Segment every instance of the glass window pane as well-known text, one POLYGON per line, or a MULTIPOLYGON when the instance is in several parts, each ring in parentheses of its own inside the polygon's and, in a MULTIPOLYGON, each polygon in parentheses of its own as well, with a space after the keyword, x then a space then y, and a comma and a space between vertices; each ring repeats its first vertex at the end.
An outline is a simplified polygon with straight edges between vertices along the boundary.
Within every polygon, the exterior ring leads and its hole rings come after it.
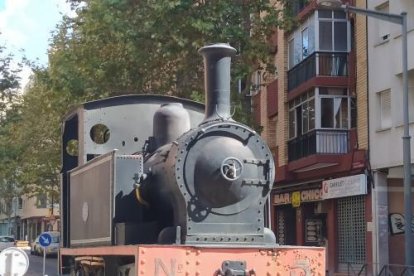
POLYGON ((333 107, 333 99, 331 98, 321 98, 321 127, 324 128, 333 128, 334 124, 333 116, 334 112, 333 107))
POLYGON ((357 113, 356 98, 354 97, 352 97, 350 98, 351 102, 351 128, 353 128, 357 126, 356 121, 357 123, 357 113))
POLYGON ((348 113, 349 113, 348 108, 348 98, 343 98, 341 105, 341 120, 340 127, 344 129, 348 129, 349 128, 348 113))
POLYGON ((306 27, 302 32, 302 55, 303 59, 307 57, 309 54, 309 39, 308 30, 306 27))
POLYGON ((345 19, 346 17, 346 13, 343 11, 334 11, 334 18, 339 19, 345 19))
POLYGON ((340 96, 347 96, 348 91, 345 87, 345 89, 339 88, 334 88, 320 87, 320 94, 323 95, 340 96))
POLYGON ((309 101, 309 107, 308 105, 309 110, 308 115, 309 113, 309 130, 311 130, 315 129, 315 100, 313 99, 309 101))
POLYGON ((300 98, 300 103, 302 103, 306 101, 308 96, 307 97, 307 93, 305 93, 301 95, 300 98))
POLYGON ((319 87, 319 95, 324 95, 328 94, 328 88, 324 87, 319 87))
POLYGON ((319 22, 319 46, 320 50, 332 51, 332 23, 330 22, 319 22))
POLYGON ((341 116, 341 107, 342 99, 340 98, 334 98, 334 108, 333 106, 334 114, 334 128, 340 128, 341 116))
POLYGON ((295 119, 295 109, 293 109, 289 111, 289 138, 294 138, 296 135, 295 130, 296 126, 295 119))
POLYGON ((347 23, 345 22, 334 22, 334 51, 347 51, 347 23))
POLYGON ((308 102, 305 102, 302 107, 302 132, 303 134, 308 132, 309 130, 309 109, 308 102))
POLYGON ((293 39, 289 41, 288 48, 289 67, 289 69, 293 67, 294 65, 294 41, 293 39))
POLYGON ((314 90, 313 89, 308 92, 309 98, 313 97, 314 95, 314 90))
POLYGON ((332 11, 330 10, 318 10, 318 14, 319 18, 332 18, 332 11))

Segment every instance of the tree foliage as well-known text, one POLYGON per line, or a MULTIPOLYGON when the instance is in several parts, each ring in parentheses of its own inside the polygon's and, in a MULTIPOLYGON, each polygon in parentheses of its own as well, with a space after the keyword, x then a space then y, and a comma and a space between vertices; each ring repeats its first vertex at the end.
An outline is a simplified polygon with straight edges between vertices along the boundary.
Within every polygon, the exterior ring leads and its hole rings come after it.
MULTIPOLYGON (((58 183, 59 165, 60 121, 62 117, 72 106, 85 101, 129 93, 151 93, 172 95, 203 100, 203 74, 202 59, 197 50, 208 43, 223 42, 228 43, 238 50, 238 54, 233 60, 233 89, 239 91, 235 94, 235 106, 242 107, 251 99, 245 97, 250 88, 249 75, 256 70, 273 71, 273 62, 268 41, 274 30, 287 22, 283 10, 278 9, 280 0, 143 0, 68 0, 78 15, 74 17, 64 17, 53 34, 49 50, 49 63, 47 68, 34 68, 34 75, 21 100, 16 105, 13 117, 7 115, 7 125, 0 126, 7 135, 0 139, 1 147, 15 143, 15 151, 6 155, 14 160, 10 164, 10 171, 18 172, 16 176, 24 191, 35 193, 54 193, 58 183)), ((2 98, 12 97, 18 85, 18 80, 8 68, 10 60, 4 59, 3 67, 0 59, 0 71, 7 76, 8 86, 0 90, 2 98)))
POLYGON ((18 166, 17 160, 19 155, 18 146, 10 142, 10 133, 12 133, 14 123, 19 119, 18 108, 17 110, 18 96, 17 91, 19 87, 19 80, 18 73, 21 67, 17 64, 14 69, 12 65, 13 60, 13 56, 6 53, 6 50, 4 46, 0 46, 0 165, 0 193, 7 207, 8 207, 6 211, 10 212, 12 200, 17 191, 16 185, 17 179, 16 167, 18 166))
POLYGON ((209 43, 226 42, 238 49, 239 53, 234 62, 234 80, 246 80, 249 74, 260 67, 272 64, 267 41, 282 20, 281 12, 272 1, 256 0, 217 0, 213 1, 167 0, 152 1, 112 0, 101 1, 95 0, 71 1, 78 12, 78 16, 74 18, 65 18, 54 37, 50 57, 50 67, 57 84, 69 92, 85 99, 104 97, 127 92, 134 93, 165 93, 185 97, 200 94, 203 86, 202 61, 196 50, 209 43))
POLYGON ((13 56, 6 53, 6 48, 0 45, 0 114, 3 115, 6 110, 8 105, 12 103, 14 98, 17 96, 17 92, 20 87, 20 78, 18 74, 20 72, 21 68, 20 64, 17 64, 14 69, 12 66, 13 56))

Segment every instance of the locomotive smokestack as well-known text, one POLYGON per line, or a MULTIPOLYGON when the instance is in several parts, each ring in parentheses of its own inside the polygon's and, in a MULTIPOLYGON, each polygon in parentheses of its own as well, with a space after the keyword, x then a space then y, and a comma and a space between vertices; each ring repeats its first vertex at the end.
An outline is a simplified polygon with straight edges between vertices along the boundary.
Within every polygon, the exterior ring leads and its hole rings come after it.
POLYGON ((230 104, 230 73, 231 57, 235 55, 236 49, 225 43, 219 43, 202 47, 198 52, 204 57, 205 85, 205 91, 206 105, 204 122, 207 121, 219 119, 231 119, 230 104))

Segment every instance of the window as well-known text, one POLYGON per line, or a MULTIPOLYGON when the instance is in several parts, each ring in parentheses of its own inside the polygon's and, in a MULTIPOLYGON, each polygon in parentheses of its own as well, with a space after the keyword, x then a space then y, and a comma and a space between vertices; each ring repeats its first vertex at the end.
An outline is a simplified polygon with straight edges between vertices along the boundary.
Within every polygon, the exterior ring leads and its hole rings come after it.
POLYGON ((18 209, 22 209, 23 207, 23 200, 20 196, 18 199, 18 209))
POLYGON ((309 91, 289 103, 289 138, 294 138, 302 135, 314 129, 315 127, 315 102, 314 91, 309 91))
POLYGON ((302 59, 306 58, 309 54, 309 37, 308 28, 305 28, 302 32, 302 59))
POLYGON ((354 98, 348 95, 348 89, 320 87, 315 91, 309 91, 289 102, 289 119, 288 117, 289 129, 288 133, 290 139, 303 135, 315 129, 348 129, 355 126, 356 122, 355 117, 356 107, 354 98))
POLYGON ((311 55, 315 52, 315 16, 311 15, 302 25, 291 34, 288 40, 288 65, 290 69, 297 64, 311 55))
POLYGON ((319 49, 323 51, 341 51, 345 52, 348 51, 348 24, 345 13, 341 11, 320 10, 318 11, 319 29, 319 49))
POLYGON ((39 208, 46 208, 46 202, 47 204, 46 200, 47 202, 46 195, 44 194, 40 194, 42 195, 38 195, 37 198, 36 206, 39 208))
POLYGON ((379 106, 379 110, 378 125, 380 129, 386 129, 391 127, 392 126, 391 107, 391 95, 390 90, 386 90, 378 93, 377 95, 379 106))
POLYGON ((324 88, 320 87, 319 92, 321 108, 321 128, 347 129, 349 128, 350 112, 350 97, 347 96, 348 90, 346 89, 328 88, 324 88))

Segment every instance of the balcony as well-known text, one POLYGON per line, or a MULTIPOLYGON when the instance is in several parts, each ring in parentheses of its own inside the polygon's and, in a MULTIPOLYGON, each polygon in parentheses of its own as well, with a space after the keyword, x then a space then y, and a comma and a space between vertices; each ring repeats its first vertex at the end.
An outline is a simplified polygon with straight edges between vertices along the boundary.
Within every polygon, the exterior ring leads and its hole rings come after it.
POLYGON ((314 130, 307 133, 288 142, 288 156, 289 162, 297 160, 301 158, 316 154, 344 154, 348 153, 349 149, 349 134, 348 130, 314 130))
POLYGON ((328 52, 314 52, 306 58, 303 61, 296 65, 288 71, 288 92, 296 88, 303 83, 317 76, 339 77, 348 76, 348 53, 328 52))

